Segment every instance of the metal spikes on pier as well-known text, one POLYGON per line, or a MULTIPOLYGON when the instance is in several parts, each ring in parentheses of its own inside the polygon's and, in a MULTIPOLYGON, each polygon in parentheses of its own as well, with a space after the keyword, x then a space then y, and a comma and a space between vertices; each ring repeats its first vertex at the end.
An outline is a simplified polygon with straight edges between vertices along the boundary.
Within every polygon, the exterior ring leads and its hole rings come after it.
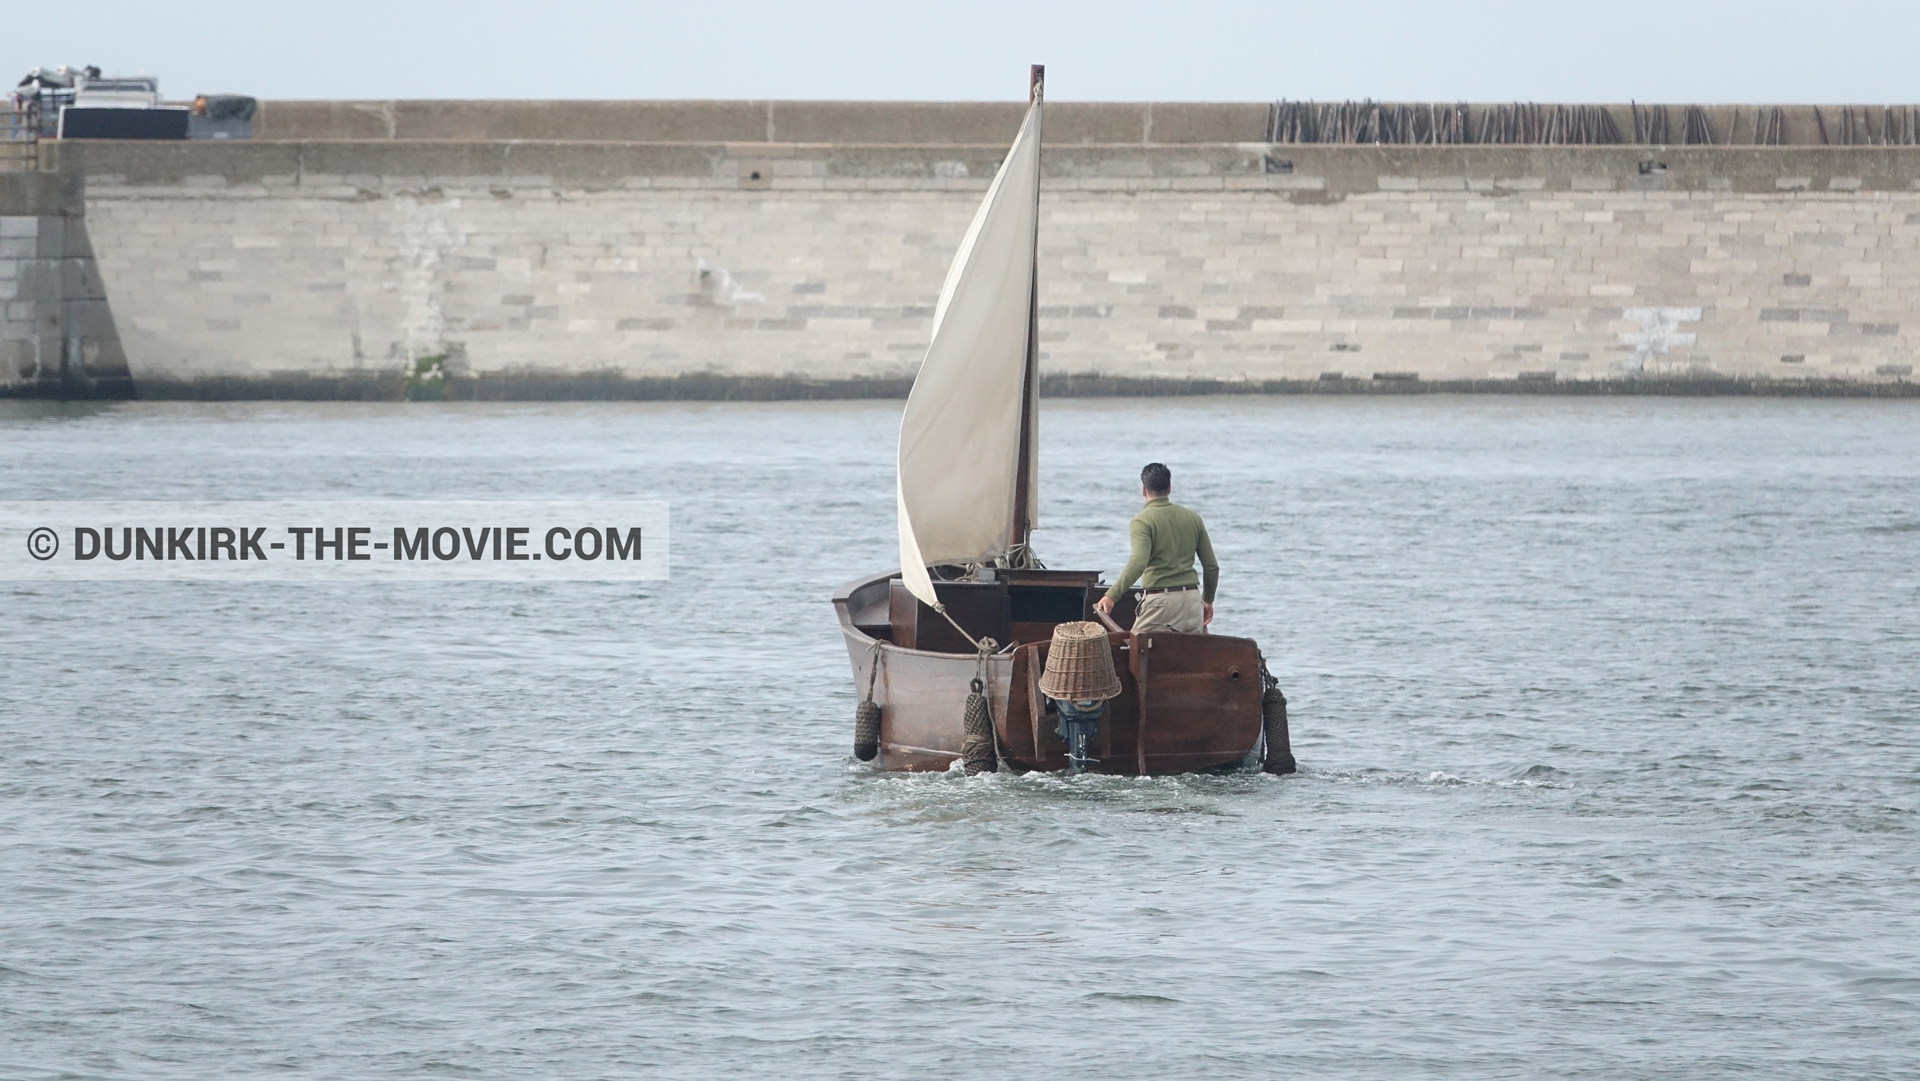
POLYGON ((1340 102, 1278 101, 1269 106, 1268 143, 1356 145, 1737 145, 1780 146, 1785 145, 1920 146, 1920 109, 1909 106, 1844 106, 1832 121, 1820 107, 1811 107, 1811 129, 1803 112, 1796 123, 1797 140, 1788 140, 1786 110, 1778 106, 1754 108, 1749 120, 1742 108, 1717 113, 1707 107, 1629 104, 1632 134, 1625 138, 1609 108, 1596 105, 1544 105, 1526 102, 1473 107, 1466 103, 1383 103, 1370 100, 1340 102))

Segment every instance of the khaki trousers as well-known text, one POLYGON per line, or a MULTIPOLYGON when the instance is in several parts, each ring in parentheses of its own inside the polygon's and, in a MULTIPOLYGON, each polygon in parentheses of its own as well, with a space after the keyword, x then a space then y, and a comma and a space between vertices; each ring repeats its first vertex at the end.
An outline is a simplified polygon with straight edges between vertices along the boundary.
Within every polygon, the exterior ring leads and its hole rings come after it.
POLYGON ((1148 594, 1141 598, 1132 629, 1134 633, 1153 631, 1170 631, 1193 634, 1206 634, 1202 593, 1197 588, 1184 591, 1148 594))

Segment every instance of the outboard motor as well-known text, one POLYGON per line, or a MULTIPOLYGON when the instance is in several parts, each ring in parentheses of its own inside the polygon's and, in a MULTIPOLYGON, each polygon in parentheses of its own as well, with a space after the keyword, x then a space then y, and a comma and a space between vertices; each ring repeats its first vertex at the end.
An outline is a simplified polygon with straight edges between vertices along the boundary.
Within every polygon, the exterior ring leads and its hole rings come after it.
POLYGON ((1119 695, 1122 688, 1115 669, 1106 630, 1094 622, 1066 622, 1055 627, 1039 689, 1053 703, 1059 715, 1056 730, 1066 744, 1070 773, 1083 773, 1089 763, 1099 761, 1090 756, 1089 749, 1108 700, 1119 695))
POLYGON ((1084 773, 1088 764, 1100 761, 1090 756, 1089 748, 1098 729, 1098 722, 1106 714, 1106 703, 1103 699, 1067 700, 1051 699, 1058 712, 1057 731, 1067 745, 1068 773, 1075 774, 1084 773))

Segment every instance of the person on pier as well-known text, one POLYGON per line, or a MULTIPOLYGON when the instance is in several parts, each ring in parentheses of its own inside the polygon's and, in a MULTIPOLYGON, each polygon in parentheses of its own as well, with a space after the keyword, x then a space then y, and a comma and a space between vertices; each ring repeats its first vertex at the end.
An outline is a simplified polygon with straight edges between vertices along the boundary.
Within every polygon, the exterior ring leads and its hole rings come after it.
POLYGON ((1171 479, 1169 467, 1157 462, 1146 465, 1141 472, 1143 508, 1130 522, 1131 555, 1112 587, 1094 606, 1103 614, 1110 614, 1115 604, 1138 579, 1142 585, 1142 595, 1132 629, 1136 633, 1161 630, 1203 635, 1213 616, 1213 604, 1219 577, 1219 568, 1202 518, 1193 511, 1170 501, 1171 479), (1196 574, 1193 564, 1197 557, 1203 574, 1196 574))

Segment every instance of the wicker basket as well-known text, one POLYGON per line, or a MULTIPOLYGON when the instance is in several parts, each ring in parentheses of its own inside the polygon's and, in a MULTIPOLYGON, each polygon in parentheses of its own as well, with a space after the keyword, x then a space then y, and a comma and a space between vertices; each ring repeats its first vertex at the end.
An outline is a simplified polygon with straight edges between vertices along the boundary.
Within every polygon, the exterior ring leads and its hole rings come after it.
POLYGON ((1044 672, 1039 682, 1040 691, 1052 698, 1067 701, 1104 700, 1118 696, 1123 689, 1115 671, 1106 631, 1100 624, 1092 622, 1069 622, 1058 624, 1054 630, 1044 672))

